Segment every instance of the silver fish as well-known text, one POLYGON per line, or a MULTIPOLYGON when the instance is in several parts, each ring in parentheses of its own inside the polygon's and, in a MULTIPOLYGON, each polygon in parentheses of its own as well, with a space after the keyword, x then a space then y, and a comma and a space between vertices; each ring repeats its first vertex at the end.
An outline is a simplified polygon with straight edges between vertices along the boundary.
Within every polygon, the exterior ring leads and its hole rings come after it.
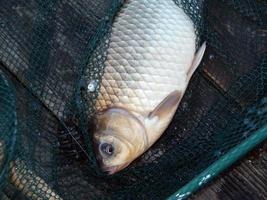
POLYGON ((105 70, 102 78, 100 90, 96 104, 96 129, 94 133, 94 142, 97 158, 102 169, 110 174, 112 174, 123 169, 155 143, 165 130, 169 124, 184 94, 190 79, 202 58, 206 47, 205 42, 200 48, 196 54, 196 35, 194 29, 193 23, 187 15, 171 0, 126 0, 121 10, 115 18, 112 28, 110 40, 110 45, 107 51, 107 58, 105 62, 105 70))

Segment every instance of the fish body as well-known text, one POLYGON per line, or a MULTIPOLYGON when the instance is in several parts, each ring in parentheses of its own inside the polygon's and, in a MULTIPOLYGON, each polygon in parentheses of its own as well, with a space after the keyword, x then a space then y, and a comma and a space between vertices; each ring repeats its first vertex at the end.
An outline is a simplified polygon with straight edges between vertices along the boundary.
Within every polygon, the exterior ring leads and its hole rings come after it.
POLYGON ((199 63, 205 51, 205 43, 200 49, 196 55, 196 37, 193 23, 187 15, 171 0, 126 0, 121 10, 115 18, 112 28, 109 47, 107 50, 107 58, 105 62, 105 70, 102 79, 99 93, 96 104, 96 129, 94 133, 94 141, 97 157, 103 170, 107 171, 112 174, 126 167, 136 158, 149 148, 162 134, 170 122, 185 91, 189 81, 192 75, 199 63))
POLYGON ((152 110, 171 92, 175 90, 183 90, 186 86, 186 75, 191 65, 195 52, 195 41, 196 37, 193 24, 187 15, 171 0, 127 0, 122 9, 118 14, 114 21, 110 40, 110 45, 107 51, 107 59, 105 63, 105 71, 102 80, 100 92, 97 100, 96 107, 97 110, 103 110, 112 106, 118 106, 127 107, 128 110, 144 114, 148 114, 152 110))

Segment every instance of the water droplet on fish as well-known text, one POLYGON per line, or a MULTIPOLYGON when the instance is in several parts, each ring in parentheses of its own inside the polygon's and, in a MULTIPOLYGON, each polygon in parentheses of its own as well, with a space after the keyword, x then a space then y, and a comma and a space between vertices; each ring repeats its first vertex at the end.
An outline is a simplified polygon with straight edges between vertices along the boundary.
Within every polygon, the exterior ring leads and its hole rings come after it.
POLYGON ((95 80, 91 80, 93 81, 89 81, 91 82, 89 83, 87 88, 89 92, 94 92, 96 90, 97 86, 97 82, 95 80))

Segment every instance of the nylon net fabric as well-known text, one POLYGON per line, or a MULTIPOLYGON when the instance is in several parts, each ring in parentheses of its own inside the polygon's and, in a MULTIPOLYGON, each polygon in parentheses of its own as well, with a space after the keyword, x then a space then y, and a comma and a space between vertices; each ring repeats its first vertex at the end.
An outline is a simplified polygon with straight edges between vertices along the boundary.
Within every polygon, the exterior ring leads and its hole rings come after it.
POLYGON ((2 191, 6 184, 8 180, 9 166, 10 161, 13 160, 17 138, 17 124, 15 108, 15 98, 12 89, 9 84, 9 83, 0 70, 0 191, 1 189, 0 196, 1 199, 3 195, 2 191))
POLYGON ((161 199, 170 195, 205 169, 212 163, 267 123, 267 101, 266 18, 266 2, 259 0, 232 1, 206 0, 174 0, 194 22, 199 44, 207 40, 207 49, 199 68, 191 80, 185 95, 169 127, 159 140, 146 152, 126 169, 112 176, 107 176, 99 170, 92 148, 91 136, 95 103, 104 68, 110 33, 114 17, 124 2, 120 0, 83 0, 78 2, 71 0, 55 1, 45 0, 11 0, 7 2, 0 1, 0 59, 1 63, 0 94, 0 187, 2 198, 13 199, 99 199, 161 199), (5 149, 1 148, 1 141, 4 141, 5 149))

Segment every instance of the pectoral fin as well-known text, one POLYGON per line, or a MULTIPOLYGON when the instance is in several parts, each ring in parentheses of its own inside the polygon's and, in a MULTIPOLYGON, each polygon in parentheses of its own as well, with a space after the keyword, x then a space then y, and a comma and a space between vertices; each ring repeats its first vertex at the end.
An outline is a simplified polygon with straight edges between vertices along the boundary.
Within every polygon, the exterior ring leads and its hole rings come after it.
POLYGON ((188 81, 190 80, 193 74, 199 65, 204 55, 206 47, 206 42, 204 42, 195 55, 194 59, 190 68, 188 72, 187 73, 187 77, 188 81))
POLYGON ((183 92, 176 90, 168 95, 148 116, 145 120, 145 126, 147 130, 149 141, 151 145, 158 139, 165 130, 169 124, 183 96, 183 92))
POLYGON ((166 118, 172 113, 176 111, 177 106, 179 103, 182 97, 182 92, 181 92, 177 90, 169 94, 157 107, 150 113, 148 117, 151 119, 155 117, 157 117, 161 120, 162 120, 166 118))

